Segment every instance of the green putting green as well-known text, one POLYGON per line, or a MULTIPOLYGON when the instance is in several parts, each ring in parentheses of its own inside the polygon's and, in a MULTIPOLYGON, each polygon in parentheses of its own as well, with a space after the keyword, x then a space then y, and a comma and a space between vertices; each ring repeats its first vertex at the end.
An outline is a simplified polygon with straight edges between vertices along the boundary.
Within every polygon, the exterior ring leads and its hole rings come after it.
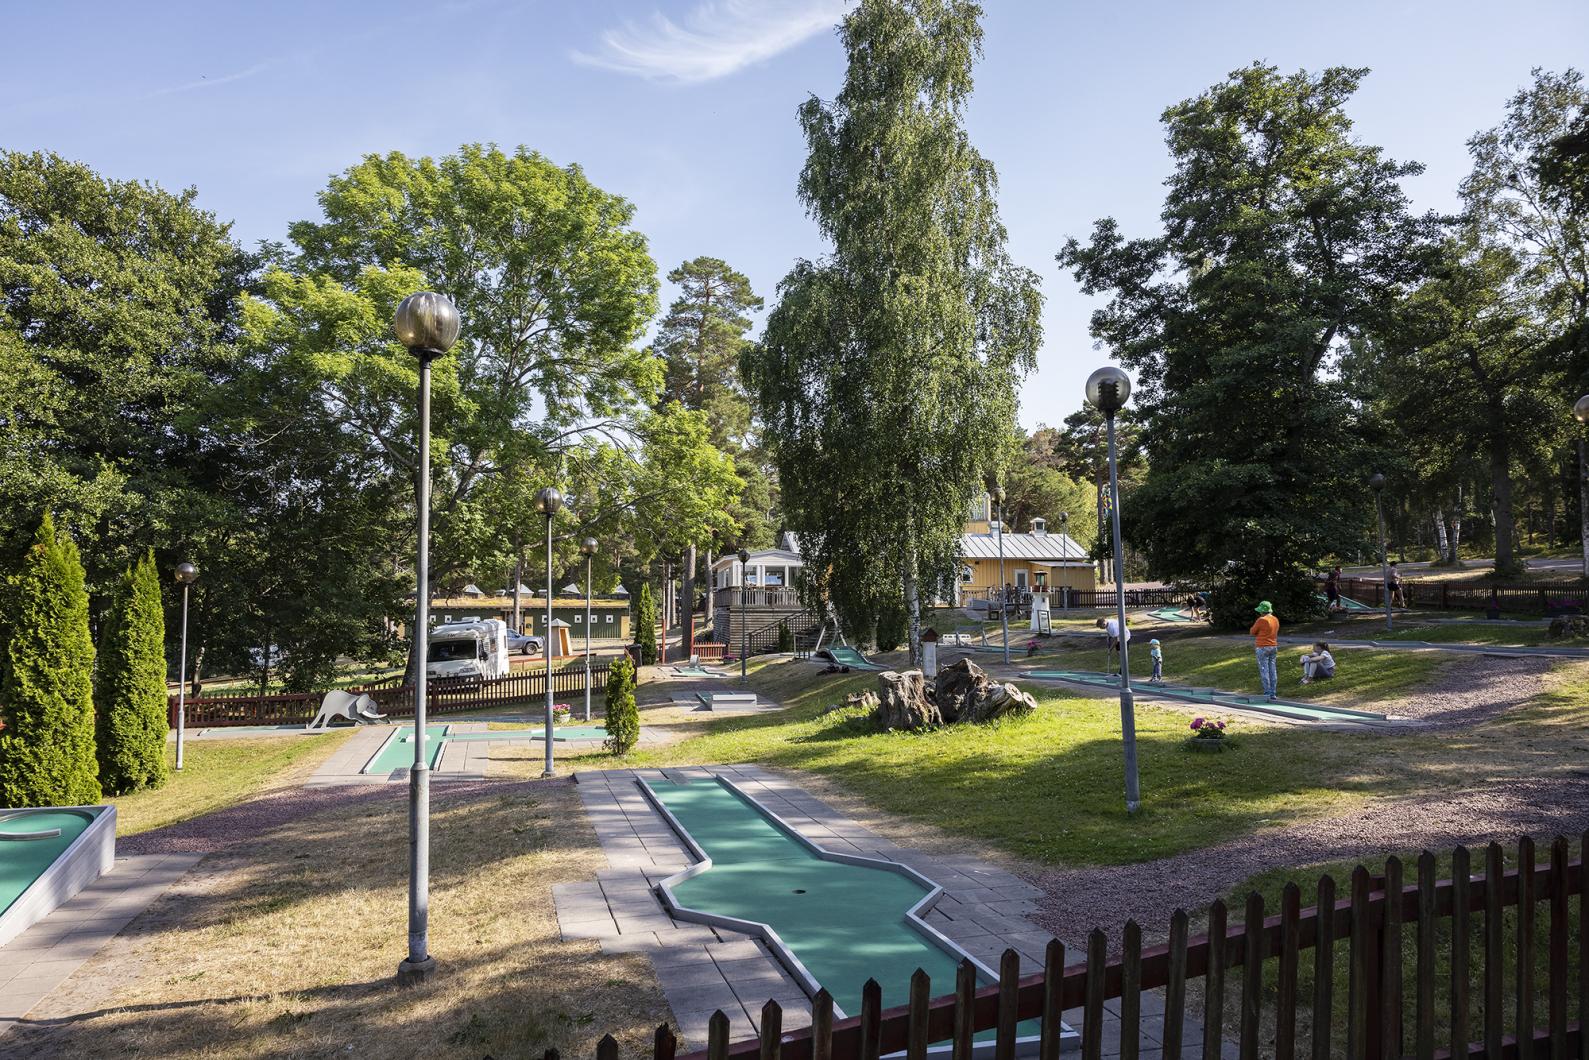
POLYGON ((831 646, 826 649, 836 663, 858 669, 879 670, 883 668, 868 661, 855 648, 839 645, 841 646, 831 646))
POLYGON ((1166 608, 1162 608, 1148 612, 1148 617, 1150 617, 1164 621, 1183 623, 1196 621, 1191 614, 1182 609, 1166 608))
POLYGON ((719 678, 729 676, 723 672, 711 670, 701 665, 686 664, 672 666, 673 671, 679 676, 696 677, 706 677, 719 678))
POLYGON ((0 913, 4 913, 55 861, 92 822, 92 815, 81 811, 42 809, 8 813, 0 819, 0 913), (30 834, 38 834, 40 838, 18 838, 30 834))
MULTIPOLYGON (((1195 704, 1256 711, 1302 721, 1386 721, 1384 714, 1289 701, 1270 702, 1260 695, 1247 695, 1210 688, 1144 683, 1134 682, 1134 689, 1139 692, 1166 696, 1195 704)), ((1023 671, 1023 677, 1060 680, 1102 688, 1118 688, 1119 678, 1114 675, 1088 671, 1048 670, 1023 671)))
MULTIPOLYGON (((361 772, 371 774, 388 773, 394 770, 411 768, 414 762, 415 754, 413 726, 405 726, 387 741, 361 772)), ((448 724, 426 725, 426 749, 428 753, 428 764, 433 770, 441 753, 443 740, 449 729, 448 724)))
MULTIPOLYGON (((712 868, 671 888, 679 903, 694 909, 769 925, 812 976, 832 993, 836 1004, 848 1014, 859 1014, 861 989, 869 977, 881 984, 884 1008, 907 1003, 910 977, 919 967, 930 975, 934 997, 953 992, 958 959, 911 926, 905 914, 929 892, 915 879, 884 869, 823 860, 776 825, 767 815, 719 782, 680 783, 662 780, 650 782, 651 790, 712 861, 712 868)), ((1036 1033, 1023 1025, 1022 1033, 1036 1033)))

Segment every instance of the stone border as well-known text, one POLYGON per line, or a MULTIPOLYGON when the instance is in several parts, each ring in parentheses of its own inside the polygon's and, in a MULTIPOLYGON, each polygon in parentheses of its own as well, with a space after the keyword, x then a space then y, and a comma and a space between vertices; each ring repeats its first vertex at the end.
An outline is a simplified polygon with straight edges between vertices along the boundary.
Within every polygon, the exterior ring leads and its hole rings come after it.
POLYGON ((68 902, 84 888, 111 869, 115 859, 116 811, 114 805, 21 808, 0 810, 0 819, 25 816, 38 812, 63 812, 89 815, 90 823, 0 915, 0 948, 17 938, 60 906, 68 902))

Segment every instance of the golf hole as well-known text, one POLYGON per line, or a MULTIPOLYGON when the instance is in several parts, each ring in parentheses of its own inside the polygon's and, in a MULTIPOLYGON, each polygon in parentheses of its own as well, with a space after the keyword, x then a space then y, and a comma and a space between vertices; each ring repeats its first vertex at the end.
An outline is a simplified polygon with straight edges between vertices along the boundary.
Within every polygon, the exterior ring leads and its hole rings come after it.
POLYGON ((805 889, 797 889, 799 888, 793 890, 793 893, 798 894, 803 894, 807 893, 805 889))

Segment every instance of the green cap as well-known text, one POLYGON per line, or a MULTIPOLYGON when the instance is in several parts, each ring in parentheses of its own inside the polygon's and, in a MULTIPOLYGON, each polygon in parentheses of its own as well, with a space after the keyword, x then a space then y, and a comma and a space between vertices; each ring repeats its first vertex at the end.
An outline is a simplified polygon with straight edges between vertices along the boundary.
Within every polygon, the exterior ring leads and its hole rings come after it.
POLYGON ((1266 615, 1272 613, 1273 609, 1272 604, 1266 600, 1260 602, 1255 609, 1257 613, 1266 615))

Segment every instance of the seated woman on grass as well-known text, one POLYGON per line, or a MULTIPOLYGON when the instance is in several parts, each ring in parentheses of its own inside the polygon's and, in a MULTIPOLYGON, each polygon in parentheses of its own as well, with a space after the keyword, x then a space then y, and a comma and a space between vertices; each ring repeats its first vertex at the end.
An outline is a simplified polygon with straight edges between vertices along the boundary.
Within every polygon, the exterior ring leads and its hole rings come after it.
POLYGON ((1325 680, 1333 677, 1335 673, 1335 661, 1326 642, 1317 642, 1313 647, 1313 651, 1302 655, 1301 660, 1303 671, 1302 684, 1308 684, 1316 680, 1325 680))

